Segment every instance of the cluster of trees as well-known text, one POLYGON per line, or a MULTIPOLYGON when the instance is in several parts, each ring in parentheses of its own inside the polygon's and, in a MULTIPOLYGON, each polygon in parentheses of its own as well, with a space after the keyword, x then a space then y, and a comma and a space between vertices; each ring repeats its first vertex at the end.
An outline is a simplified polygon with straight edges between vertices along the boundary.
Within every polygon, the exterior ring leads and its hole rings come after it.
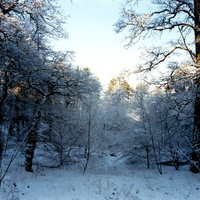
POLYGON ((81 69, 70 65, 72 52, 55 52, 49 44, 50 39, 56 38, 66 37, 66 34, 62 28, 62 25, 66 19, 61 15, 59 7, 56 1, 52 0, 36 1, 7 0, 0 2, 0 61, 1 65, 0 72, 0 172, 0 181, 4 178, 8 168, 3 172, 2 169, 2 162, 8 149, 14 146, 16 147, 16 151, 11 158, 9 166, 19 151, 23 152, 25 156, 25 169, 30 172, 33 171, 32 167, 34 154, 38 141, 43 141, 48 146, 56 151, 59 155, 59 161, 61 166, 65 159, 64 150, 70 151, 70 146, 81 141, 77 141, 75 135, 78 134, 83 138, 81 127, 77 130, 76 122, 82 120, 73 118, 80 116, 80 109, 85 106, 84 101, 90 99, 90 95, 98 94, 100 90, 100 85, 98 81, 87 68, 81 69), (62 140, 69 141, 63 145, 62 140))
POLYGON ((144 83, 140 83, 128 95, 122 85, 115 93, 110 91, 113 82, 112 79, 108 88, 107 100, 109 99, 108 107, 110 107, 110 116, 112 113, 111 108, 115 111, 115 115, 109 117, 114 119, 106 127, 110 130, 115 129, 115 133, 109 133, 120 135, 119 140, 115 140, 116 143, 113 147, 115 152, 121 153, 121 157, 129 163, 140 164, 146 163, 147 169, 152 166, 156 166, 162 175, 162 165, 169 164, 178 169, 181 164, 186 164, 190 159, 193 147, 193 135, 191 134, 193 131, 193 113, 194 95, 193 84, 190 79, 183 78, 183 72, 185 71, 183 68, 182 73, 180 70, 174 74, 171 78, 174 81, 168 81, 168 83, 165 87, 155 86, 150 86, 144 83))
POLYGON ((100 82, 93 76, 88 68, 81 69, 70 64, 72 52, 56 52, 48 45, 48 41, 53 38, 65 37, 66 33, 62 29, 63 18, 54 0, 35 1, 15 0, 5 1, 1 0, 0 5, 0 61, 1 65, 0 74, 0 182, 4 178, 10 165, 20 151, 25 157, 25 169, 29 172, 33 172, 33 164, 34 154, 37 149, 42 149, 42 153, 57 162, 58 167, 65 165, 72 152, 76 150, 82 164, 85 173, 92 153, 111 148, 114 154, 118 153, 130 163, 145 162, 148 168, 152 165, 156 166, 162 174, 162 164, 172 163, 177 170, 182 162, 189 160, 192 164, 190 169, 194 172, 199 172, 200 156, 199 150, 200 142, 200 122, 199 67, 200 45, 199 0, 174 0, 170 1, 162 0, 153 1, 155 11, 148 13, 136 13, 132 7, 132 3, 140 1, 129 0, 122 12, 122 16, 116 26, 117 32, 128 29, 128 46, 147 36, 175 29, 178 33, 177 40, 170 41, 169 49, 155 47, 147 52, 148 62, 141 66, 134 72, 151 72, 176 52, 182 50, 186 51, 191 60, 183 63, 168 63, 169 77, 161 77, 153 86, 142 83, 133 89, 122 75, 112 79, 106 92, 102 95, 100 82), (2 170, 2 162, 9 148, 12 149, 16 149, 5 171, 2 170), (190 38, 192 29, 194 33, 194 43, 190 38))
MULTIPOLYGON (((138 0, 128 0, 122 10, 120 19, 115 25, 117 33, 124 31, 126 32, 127 47, 129 47, 136 44, 139 40, 151 38, 156 38, 155 44, 151 39, 151 47, 145 49, 147 50, 145 55, 147 62, 139 67, 139 69, 135 72, 153 71, 161 66, 164 61, 171 71, 171 76, 176 72, 179 66, 185 65, 188 67, 190 74, 186 70, 184 78, 190 78, 193 84, 194 98, 193 130, 191 133, 193 136, 193 151, 192 156, 193 164, 190 169, 194 172, 199 172, 200 166, 200 94, 199 96, 200 88, 199 82, 200 77, 199 73, 200 59, 200 8, 200 0, 153 0, 148 2, 151 8, 147 11, 142 7, 140 7, 141 3, 146 3, 146 1, 138 0), (177 61, 180 63, 169 63, 170 60, 177 61), (157 45, 159 38, 164 40, 157 45)), ((183 100, 183 105, 186 103, 183 100)))

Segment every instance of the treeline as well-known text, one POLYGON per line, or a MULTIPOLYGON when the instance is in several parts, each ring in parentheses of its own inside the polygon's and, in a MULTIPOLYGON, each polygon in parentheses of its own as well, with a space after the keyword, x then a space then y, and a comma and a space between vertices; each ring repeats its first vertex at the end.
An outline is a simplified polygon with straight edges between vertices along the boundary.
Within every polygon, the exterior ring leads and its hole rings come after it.
POLYGON ((175 69, 169 78, 153 86, 148 84, 139 84, 136 88, 132 88, 124 77, 120 76, 111 80, 107 91, 103 93, 98 79, 94 77, 88 68, 73 67, 70 63, 73 52, 55 52, 48 42, 52 38, 66 37, 61 27, 64 20, 60 14, 59 9, 52 0, 38 1, 17 1, 0 1, 0 18, 1 22, 0 35, 0 59, 1 63, 0 80, 0 153, 1 182, 5 176, 10 165, 19 152, 24 156, 24 166, 26 171, 32 172, 36 151, 46 158, 45 165, 59 167, 66 165, 70 162, 81 163, 84 172, 86 171, 90 158, 106 152, 112 152, 112 156, 125 159, 127 163, 144 164, 149 168, 156 166, 162 174, 162 164, 172 163, 177 170, 181 164, 190 161, 198 172, 198 167, 192 159, 195 151, 198 156, 198 148, 195 147, 193 131, 194 127, 194 105, 196 101, 196 90, 192 71, 185 66, 180 66, 175 69), (10 160, 7 166, 1 164, 6 160, 10 160), (13 156, 9 150, 14 150, 13 156))
POLYGON ((124 82, 123 76, 116 77, 117 82, 113 82, 113 78, 109 85, 107 98, 109 99, 108 107, 110 108, 110 119, 107 125, 108 129, 116 128, 115 129, 116 134, 120 135, 120 139, 116 141, 116 152, 122 152, 121 157, 126 159, 127 163, 138 164, 142 164, 146 163, 146 167, 149 168, 156 165, 162 175, 162 165, 167 164, 173 165, 178 170, 180 165, 190 162, 193 163, 191 156, 193 149, 193 127, 195 90, 191 79, 186 76, 185 75, 186 68, 179 68, 170 79, 158 85, 150 85, 143 83, 138 84, 135 89, 131 88, 130 85, 123 84, 124 82), (113 106, 113 113, 111 110, 113 106))

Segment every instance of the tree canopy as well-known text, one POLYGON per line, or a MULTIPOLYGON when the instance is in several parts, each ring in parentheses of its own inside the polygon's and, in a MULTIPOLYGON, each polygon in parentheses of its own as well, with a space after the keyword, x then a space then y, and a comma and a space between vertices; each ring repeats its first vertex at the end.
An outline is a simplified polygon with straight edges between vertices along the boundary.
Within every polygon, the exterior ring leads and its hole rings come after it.
POLYGON ((158 41, 159 35, 166 32, 170 35, 170 31, 177 32, 169 37, 169 35, 165 35, 166 44, 163 42, 160 46, 156 48, 154 47, 147 52, 152 56, 147 67, 145 68, 150 69, 164 61, 171 55, 174 55, 177 51, 183 50, 187 52, 193 62, 196 62, 196 58, 197 54, 195 50, 195 42, 197 36, 195 36, 198 31, 198 25, 199 25, 197 21, 198 15, 196 12, 196 8, 194 8, 196 1, 190 0, 170 0, 172 1, 164 0, 152 0, 151 2, 149 12, 139 7, 140 3, 143 5, 147 2, 141 1, 137 1, 137 6, 134 4, 136 1, 130 0, 122 9, 121 13, 121 17, 115 25, 116 31, 118 33, 123 31, 127 31, 125 39, 127 41, 126 45, 129 47, 135 44, 142 39, 146 39, 149 37, 156 37, 156 41, 158 41), (194 40, 191 39, 192 33, 194 40))

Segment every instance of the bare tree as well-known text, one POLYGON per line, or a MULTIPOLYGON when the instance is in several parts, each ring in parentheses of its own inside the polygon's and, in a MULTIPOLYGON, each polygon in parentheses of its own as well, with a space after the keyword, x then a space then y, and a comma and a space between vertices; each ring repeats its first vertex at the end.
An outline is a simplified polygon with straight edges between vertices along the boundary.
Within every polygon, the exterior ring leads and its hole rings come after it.
MULTIPOLYGON (((115 26, 117 32, 127 30, 126 40, 128 41, 127 46, 128 47, 135 44, 142 39, 146 39, 149 37, 155 37, 159 38, 158 36, 165 33, 170 34, 171 30, 177 32, 171 39, 169 38, 167 45, 163 43, 158 47, 154 47, 148 51, 148 62, 136 72, 146 71, 146 70, 150 71, 154 68, 158 66, 172 56, 175 56, 175 53, 183 51, 187 53, 189 60, 188 65, 190 65, 191 71, 195 69, 195 73, 192 74, 191 78, 194 82, 196 94, 194 98, 194 120, 193 143, 194 149, 192 156, 193 163, 190 169, 194 172, 200 172, 200 156, 199 152, 200 144, 200 77, 199 69, 200 65, 200 17, 199 19, 200 11, 200 0, 152 0, 151 3, 152 6, 149 12, 140 13, 132 8, 133 3, 134 6, 138 5, 143 1, 135 0, 128 0, 126 6, 122 10, 121 17, 115 26)), ((182 59, 184 62, 185 58, 182 59)))

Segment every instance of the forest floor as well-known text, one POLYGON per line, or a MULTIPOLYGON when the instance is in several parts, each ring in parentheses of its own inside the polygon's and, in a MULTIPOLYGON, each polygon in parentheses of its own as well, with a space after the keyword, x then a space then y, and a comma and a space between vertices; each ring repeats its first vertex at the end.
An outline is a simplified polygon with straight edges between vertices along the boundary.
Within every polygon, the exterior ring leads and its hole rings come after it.
POLYGON ((91 160, 85 174, 83 174, 83 168, 76 164, 61 168, 49 168, 39 165, 34 165, 34 172, 32 173, 25 172, 24 166, 14 162, 8 174, 5 178, 2 185, 2 199, 11 200, 62 200, 152 200, 150 199, 159 200, 186 200, 200 200, 200 174, 194 174, 189 171, 189 165, 181 166, 179 171, 175 170, 173 166, 167 166, 163 167, 163 173, 161 176, 156 169, 151 169, 128 167, 122 162, 115 163, 115 157, 110 157, 107 161, 100 164, 91 160))

